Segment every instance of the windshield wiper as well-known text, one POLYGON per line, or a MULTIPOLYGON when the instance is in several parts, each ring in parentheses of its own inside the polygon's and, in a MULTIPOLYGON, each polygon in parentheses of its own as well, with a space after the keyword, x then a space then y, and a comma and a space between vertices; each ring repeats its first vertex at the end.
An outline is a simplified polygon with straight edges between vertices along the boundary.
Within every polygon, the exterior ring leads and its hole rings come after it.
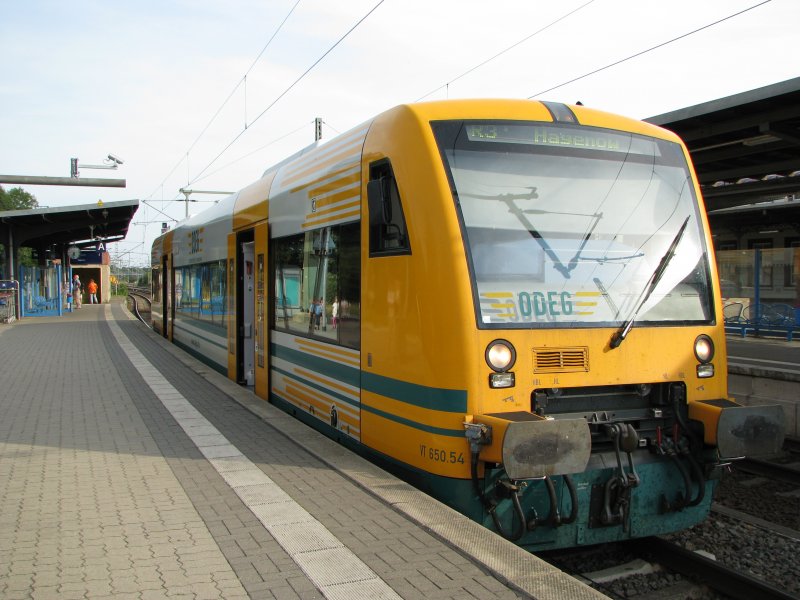
POLYGON ((636 303, 630 317, 624 321, 620 327, 612 336, 610 342, 610 348, 615 349, 623 342, 632 328, 637 315, 652 293, 662 278, 671 260, 674 256, 677 247, 686 229, 690 216, 687 216, 658 265, 650 277, 646 286, 640 295, 640 299, 636 303))

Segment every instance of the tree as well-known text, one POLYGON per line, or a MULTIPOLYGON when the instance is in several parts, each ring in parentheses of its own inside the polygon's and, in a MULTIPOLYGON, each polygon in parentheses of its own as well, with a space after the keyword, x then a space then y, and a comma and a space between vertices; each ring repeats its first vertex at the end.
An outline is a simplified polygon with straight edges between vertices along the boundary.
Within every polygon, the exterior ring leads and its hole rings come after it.
POLYGON ((6 191, 0 185, 0 211, 17 210, 21 210, 35 208, 39 206, 35 196, 18 187, 6 191))
MULTIPOLYGON (((6 191, 0 185, 0 211, 19 210, 29 209, 38 207, 38 202, 33 195, 18 187, 6 191)), ((23 266, 33 266, 37 264, 33 257, 33 252, 31 248, 23 247, 19 249, 18 256, 19 263, 23 266)), ((0 243, 0 260, 4 255, 4 246, 0 243)))

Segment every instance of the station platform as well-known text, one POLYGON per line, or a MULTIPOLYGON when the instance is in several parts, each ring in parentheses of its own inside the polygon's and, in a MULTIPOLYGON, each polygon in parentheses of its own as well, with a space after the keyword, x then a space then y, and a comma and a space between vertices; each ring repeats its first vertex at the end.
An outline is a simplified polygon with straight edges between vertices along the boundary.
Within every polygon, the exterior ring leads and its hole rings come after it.
POLYGON ((60 317, 25 319, 0 328, 0 598, 137 598, 418 599, 481 598, 600 598, 604 596, 402 482, 251 394, 170 344, 131 318, 123 303, 88 305, 60 317))

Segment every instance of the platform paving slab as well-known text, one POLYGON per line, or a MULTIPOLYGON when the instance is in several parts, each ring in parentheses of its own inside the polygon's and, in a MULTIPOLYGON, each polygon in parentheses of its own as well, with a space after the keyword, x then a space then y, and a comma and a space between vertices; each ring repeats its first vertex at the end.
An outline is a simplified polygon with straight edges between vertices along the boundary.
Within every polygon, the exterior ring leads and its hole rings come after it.
MULTIPOLYGON (((61 318, 28 319, 0 329, 0 359, 11 394, 0 399, 0 597, 161 598, 476 598, 565 597, 563 582, 539 560, 435 502, 288 417, 128 319, 122 306, 89 306, 61 318), (467 550, 462 544, 473 533, 493 543, 467 550), (456 534, 458 519, 473 532, 456 534), (435 510, 421 508, 423 502, 434 502, 435 510), (514 559, 502 558, 510 550, 514 559)), ((571 597, 603 597, 577 585, 571 597)))

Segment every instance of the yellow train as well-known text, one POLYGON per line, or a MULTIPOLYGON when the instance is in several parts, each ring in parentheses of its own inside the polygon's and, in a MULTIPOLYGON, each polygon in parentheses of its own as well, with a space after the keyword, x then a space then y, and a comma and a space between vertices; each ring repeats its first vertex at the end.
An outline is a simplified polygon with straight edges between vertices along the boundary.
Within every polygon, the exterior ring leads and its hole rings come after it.
POLYGON ((313 146, 267 170, 258 181, 158 238, 152 247, 154 326, 166 337, 305 422, 400 473, 411 482, 502 535, 532 550, 591 544, 674 531, 699 522, 708 514, 714 483, 727 459, 773 451, 781 443, 783 428, 780 407, 740 407, 727 396, 726 352, 718 280, 704 207, 685 146, 674 134, 655 126, 579 106, 530 101, 441 101, 396 107, 323 145, 313 146))

